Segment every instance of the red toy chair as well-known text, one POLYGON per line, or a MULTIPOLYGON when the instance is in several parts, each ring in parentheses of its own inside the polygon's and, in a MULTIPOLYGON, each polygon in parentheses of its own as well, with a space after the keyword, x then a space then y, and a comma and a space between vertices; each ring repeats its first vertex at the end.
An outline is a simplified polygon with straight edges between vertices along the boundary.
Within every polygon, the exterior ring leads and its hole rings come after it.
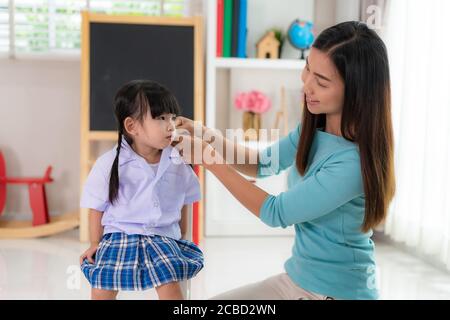
POLYGON ((33 217, 31 227, 28 223, 10 221, 0 223, 0 238, 6 237, 11 238, 38 237, 56 233, 78 226, 78 213, 68 215, 64 215, 57 218, 55 216, 55 223, 50 223, 45 188, 45 184, 53 182, 53 180, 50 176, 52 168, 50 165, 42 178, 15 178, 6 176, 6 167, 3 155, 0 150, 0 215, 2 214, 6 201, 6 188, 7 184, 24 184, 28 185, 29 193, 29 199, 33 217))
POLYGON ((36 226, 49 223, 49 219, 45 188, 45 184, 54 181, 50 176, 52 168, 51 166, 48 167, 43 177, 41 178, 15 178, 6 176, 6 168, 3 155, 0 151, 0 216, 4 208, 6 201, 6 184, 27 184, 29 189, 29 200, 33 215, 32 225, 36 226))

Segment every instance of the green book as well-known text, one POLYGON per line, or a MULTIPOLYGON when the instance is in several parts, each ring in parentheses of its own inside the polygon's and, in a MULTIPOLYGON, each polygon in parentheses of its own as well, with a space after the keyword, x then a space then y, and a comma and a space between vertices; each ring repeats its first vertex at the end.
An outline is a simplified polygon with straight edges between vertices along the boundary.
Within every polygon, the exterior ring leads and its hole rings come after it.
POLYGON ((223 40, 223 57, 231 57, 232 26, 233 10, 233 0, 224 0, 224 19, 223 40))

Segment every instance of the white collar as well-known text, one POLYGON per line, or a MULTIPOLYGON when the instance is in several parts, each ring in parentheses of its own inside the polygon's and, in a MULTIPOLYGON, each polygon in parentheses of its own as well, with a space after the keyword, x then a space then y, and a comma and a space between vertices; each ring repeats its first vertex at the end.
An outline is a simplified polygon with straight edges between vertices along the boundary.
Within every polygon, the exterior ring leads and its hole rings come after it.
MULTIPOLYGON (((126 140, 124 136, 122 136, 122 142, 120 150, 119 159, 119 166, 122 166, 132 161, 136 161, 140 167, 148 169, 148 165, 146 160, 135 152, 131 147, 126 140)), ((157 174, 157 178, 161 177, 164 172, 165 172, 172 162, 175 164, 183 163, 182 158, 177 148, 175 148, 170 145, 163 149, 161 156, 160 163, 157 174)))

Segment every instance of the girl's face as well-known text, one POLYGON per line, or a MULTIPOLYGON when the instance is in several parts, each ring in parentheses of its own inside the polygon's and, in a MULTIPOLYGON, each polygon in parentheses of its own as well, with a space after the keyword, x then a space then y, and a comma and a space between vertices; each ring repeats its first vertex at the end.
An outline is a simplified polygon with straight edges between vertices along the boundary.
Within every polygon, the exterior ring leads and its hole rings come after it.
POLYGON ((311 48, 306 65, 302 73, 302 80, 304 84, 304 93, 308 110, 313 114, 341 114, 344 101, 344 91, 345 85, 334 64, 328 56, 328 55, 315 48, 311 48))
POLYGON ((172 141, 172 136, 175 129, 175 125, 176 115, 165 113, 153 119, 149 111, 143 119, 142 122, 129 118, 125 119, 125 127, 128 120, 126 119, 131 119, 133 122, 132 127, 128 132, 132 135, 133 139, 137 144, 156 149, 163 149, 170 145, 172 141))

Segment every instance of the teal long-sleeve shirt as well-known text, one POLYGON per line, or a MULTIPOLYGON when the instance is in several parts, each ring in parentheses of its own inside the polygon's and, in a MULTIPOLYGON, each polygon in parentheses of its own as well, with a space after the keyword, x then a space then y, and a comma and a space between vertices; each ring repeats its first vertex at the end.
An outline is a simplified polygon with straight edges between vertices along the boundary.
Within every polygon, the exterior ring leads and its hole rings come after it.
POLYGON ((365 201, 358 145, 343 138, 329 134, 321 130, 316 131, 309 156, 309 167, 304 176, 300 176, 295 167, 295 162, 301 129, 300 125, 287 136, 260 153, 258 165, 258 178, 279 174, 283 170, 291 168, 288 190, 276 196, 270 195, 266 198, 260 210, 260 219, 266 224, 272 227, 280 227, 295 226, 295 240, 291 257, 286 261, 284 266, 287 273, 296 284, 309 291, 339 299, 378 299, 378 294, 374 256, 374 244, 371 239, 372 231, 365 233, 361 231, 365 210, 365 201))

